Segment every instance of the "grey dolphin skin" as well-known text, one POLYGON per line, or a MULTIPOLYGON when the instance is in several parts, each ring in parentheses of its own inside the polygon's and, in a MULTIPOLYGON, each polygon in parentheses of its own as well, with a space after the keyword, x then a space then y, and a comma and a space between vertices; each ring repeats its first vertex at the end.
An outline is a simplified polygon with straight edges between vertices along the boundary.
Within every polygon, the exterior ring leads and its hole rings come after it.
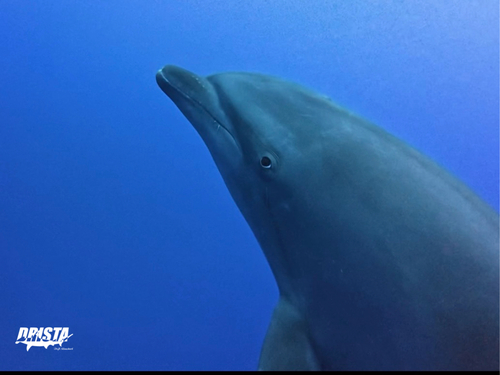
POLYGON ((257 239, 273 272, 280 294, 263 344, 258 369, 266 370, 499 370, 499 215, 463 184, 428 158, 392 135, 336 105, 326 97, 299 85, 275 77, 248 73, 225 73, 202 77, 175 66, 167 65, 156 74, 157 83, 193 125, 206 144, 233 198, 257 239))

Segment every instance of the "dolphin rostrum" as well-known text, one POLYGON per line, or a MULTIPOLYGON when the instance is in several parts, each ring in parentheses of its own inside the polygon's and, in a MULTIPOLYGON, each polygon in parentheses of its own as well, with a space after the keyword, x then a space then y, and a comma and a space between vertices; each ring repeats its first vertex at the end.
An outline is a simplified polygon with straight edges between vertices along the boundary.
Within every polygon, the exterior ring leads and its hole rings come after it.
POLYGON ((258 368, 266 370, 499 370, 499 215, 463 184, 424 155, 380 128, 341 108, 324 96, 294 83, 266 75, 247 73, 225 73, 202 77, 175 66, 167 65, 156 74, 157 83, 193 125, 206 144, 233 198, 257 239, 273 272, 280 294, 263 345, 258 368))

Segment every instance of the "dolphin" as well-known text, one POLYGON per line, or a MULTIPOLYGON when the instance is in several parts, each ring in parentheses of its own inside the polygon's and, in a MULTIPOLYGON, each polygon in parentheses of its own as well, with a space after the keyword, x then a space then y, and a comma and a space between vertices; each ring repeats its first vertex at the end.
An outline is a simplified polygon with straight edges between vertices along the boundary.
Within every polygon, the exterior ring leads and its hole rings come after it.
POLYGON ((188 119, 205 142, 229 191, 262 248, 277 283, 280 294, 263 343, 258 370, 499 370, 499 215, 461 182, 420 152, 380 128, 335 104, 325 96, 286 80, 262 74, 231 72, 202 77, 176 66, 167 65, 155 74, 158 85, 188 119))

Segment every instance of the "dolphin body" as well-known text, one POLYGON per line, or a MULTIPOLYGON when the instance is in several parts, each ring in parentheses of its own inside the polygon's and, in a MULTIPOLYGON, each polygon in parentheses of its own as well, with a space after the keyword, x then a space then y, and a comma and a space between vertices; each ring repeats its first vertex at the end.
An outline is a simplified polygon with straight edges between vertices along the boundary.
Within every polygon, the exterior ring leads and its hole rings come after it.
POLYGON ((336 105, 326 97, 294 83, 266 75, 246 73, 225 73, 202 77, 178 67, 167 65, 156 74, 157 83, 193 125, 206 144, 232 196, 260 244, 275 277, 280 293, 262 348, 258 369, 266 370, 499 370, 499 215, 463 184, 428 158, 392 135, 336 105))

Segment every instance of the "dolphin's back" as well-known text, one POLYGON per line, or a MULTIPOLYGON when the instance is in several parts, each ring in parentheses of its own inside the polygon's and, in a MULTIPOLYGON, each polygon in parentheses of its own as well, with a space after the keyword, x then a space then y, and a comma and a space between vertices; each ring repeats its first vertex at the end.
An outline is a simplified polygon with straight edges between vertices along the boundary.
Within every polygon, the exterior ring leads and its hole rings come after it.
POLYGON ((292 263, 296 269, 315 274, 307 282, 299 272, 294 290, 302 290, 298 305, 303 307, 319 362, 324 369, 387 370, 407 369, 430 370, 448 369, 463 370, 498 369, 499 337, 499 269, 498 214, 460 181, 423 154, 374 125, 335 107, 334 125, 336 129, 329 139, 323 135, 322 139, 329 147, 324 147, 322 172, 303 177, 307 184, 298 184, 302 201, 297 200, 293 210, 295 219, 285 212, 280 213, 283 221, 287 223, 287 251, 297 255, 292 263))

